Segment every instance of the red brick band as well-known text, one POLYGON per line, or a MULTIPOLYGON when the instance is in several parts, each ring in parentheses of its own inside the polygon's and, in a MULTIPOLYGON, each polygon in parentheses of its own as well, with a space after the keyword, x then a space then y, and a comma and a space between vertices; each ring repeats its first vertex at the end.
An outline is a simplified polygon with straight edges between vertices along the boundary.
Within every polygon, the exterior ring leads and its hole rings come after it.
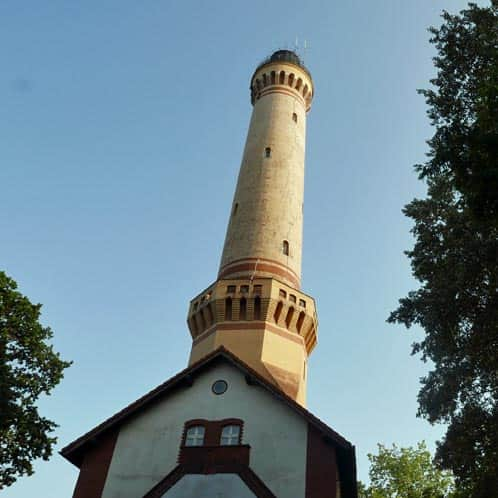
POLYGON ((113 431, 97 442, 96 446, 87 451, 81 464, 80 471, 73 496, 73 498, 101 498, 118 435, 118 431, 113 431))
POLYGON ((300 336, 283 330, 273 325, 263 322, 234 322, 232 323, 223 323, 217 324, 215 328, 204 333, 193 340, 193 346, 194 346, 203 341, 217 331, 232 331, 237 332, 241 330, 268 330, 287 339, 304 346, 304 339, 300 336))
POLYGON ((258 276, 258 273, 263 272, 269 273, 290 282, 296 289, 300 290, 300 279, 292 270, 278 262, 270 260, 253 258, 246 258, 248 259, 239 260, 231 262, 221 268, 217 278, 240 278, 234 275, 242 272, 246 273, 247 271, 248 276, 258 276))
POLYGON ((272 93, 278 93, 293 97, 300 102, 306 109, 306 104, 304 99, 300 92, 296 90, 291 89, 287 89, 283 86, 271 86, 261 89, 256 95, 256 100, 258 100, 258 94, 259 98, 272 93))
POLYGON ((324 439, 322 433, 318 430, 312 424, 308 424, 307 450, 306 469, 306 485, 305 498, 336 498, 337 478, 336 452, 335 447, 324 439))

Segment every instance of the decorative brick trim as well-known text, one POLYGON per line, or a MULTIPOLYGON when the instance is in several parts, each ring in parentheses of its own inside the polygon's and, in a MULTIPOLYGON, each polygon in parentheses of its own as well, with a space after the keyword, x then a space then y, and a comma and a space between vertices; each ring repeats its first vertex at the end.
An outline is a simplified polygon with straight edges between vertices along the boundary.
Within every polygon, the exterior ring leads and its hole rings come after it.
POLYGON ((83 460, 73 495, 73 498, 101 498, 115 446, 118 434, 118 430, 107 434, 99 440, 97 444, 87 451, 83 460))
POLYGON ((173 486, 186 474, 203 474, 230 473, 237 474, 258 497, 265 498, 275 498, 265 485, 249 467, 250 455, 250 445, 241 445, 244 421, 237 418, 228 418, 223 420, 211 421, 204 419, 191 419, 184 424, 178 461, 179 465, 147 493, 143 498, 160 498, 169 489, 173 486), (187 429, 196 426, 203 426, 205 430, 204 444, 200 446, 185 446, 187 429), (222 429, 228 425, 238 425, 240 429, 238 445, 220 445, 222 429))
MULTIPOLYGON (((232 265, 241 263, 242 262, 250 262, 255 263, 259 262, 265 262, 279 266, 284 269, 286 269, 292 273, 293 273, 296 278, 300 278, 299 277, 296 272, 293 271, 288 265, 277 260, 267 258, 249 257, 244 258, 234 259, 220 267, 220 271, 224 270, 232 265)), ((260 264, 258 263, 258 268, 260 264)))
MULTIPOLYGON (((306 487, 305 498, 336 498, 336 492, 338 476, 337 474, 336 453, 334 446, 326 441, 321 433, 312 424, 308 424, 307 446, 306 487)), ((343 494, 343 498, 349 498, 348 494, 343 494)))
POLYGON ((229 418, 220 420, 212 421, 204 419, 193 419, 185 422, 182 435, 179 459, 179 463, 180 463, 182 451, 191 447, 185 447, 187 430, 191 427, 196 426, 203 426, 205 429, 204 442, 204 446, 220 446, 221 435, 223 427, 230 425, 236 425, 240 427, 239 440, 239 444, 241 443, 243 436, 244 424, 243 420, 236 418, 229 418))
MULTIPOLYGON (((237 474, 254 494, 259 498, 277 498, 249 466, 236 463, 224 463, 220 464, 214 463, 210 473, 222 474, 237 474)), ((184 476, 190 474, 208 474, 204 470, 201 465, 195 464, 180 464, 162 480, 143 496, 143 498, 160 498, 184 476)))
POLYGON ((217 466, 235 464, 249 466, 250 445, 242 445, 222 446, 218 445, 214 446, 204 445, 206 446, 199 446, 185 447, 181 449, 179 464, 192 465, 197 465, 201 466, 203 473, 207 474, 216 473, 217 466))
POLYGON ((303 337, 293 333, 288 332, 266 322, 251 322, 236 322, 216 324, 216 327, 211 330, 206 332, 194 339, 192 344, 196 345, 210 336, 217 331, 234 331, 234 332, 242 330, 268 330, 274 333, 301 345, 305 346, 303 337))
POLYGON ((301 94, 296 90, 291 88, 287 89, 284 85, 273 85, 275 86, 264 87, 257 95, 256 101, 265 96, 272 93, 278 93, 293 97, 297 101, 307 110, 307 106, 305 100, 301 94))
POLYGON ((218 276, 219 279, 224 278, 231 278, 230 275, 242 272, 247 272, 251 274, 261 272, 274 274, 291 282, 294 287, 298 290, 300 289, 300 277, 292 270, 287 266, 275 260, 260 258, 245 258, 243 259, 235 260, 221 267, 218 276))

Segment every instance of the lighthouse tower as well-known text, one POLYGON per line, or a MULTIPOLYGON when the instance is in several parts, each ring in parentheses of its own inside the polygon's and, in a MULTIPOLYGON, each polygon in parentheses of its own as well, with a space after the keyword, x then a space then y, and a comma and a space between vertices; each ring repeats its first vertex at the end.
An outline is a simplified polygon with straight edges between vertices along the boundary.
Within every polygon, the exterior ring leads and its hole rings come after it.
POLYGON ((310 109, 314 91, 311 75, 294 52, 280 49, 257 67, 251 79, 250 87, 253 109, 231 211, 217 280, 191 301, 188 314, 188 324, 193 340, 190 365, 221 346, 225 347, 298 402, 304 406, 306 397, 307 360, 316 343, 317 317, 313 298, 303 293, 300 287, 301 277, 306 116, 310 109))

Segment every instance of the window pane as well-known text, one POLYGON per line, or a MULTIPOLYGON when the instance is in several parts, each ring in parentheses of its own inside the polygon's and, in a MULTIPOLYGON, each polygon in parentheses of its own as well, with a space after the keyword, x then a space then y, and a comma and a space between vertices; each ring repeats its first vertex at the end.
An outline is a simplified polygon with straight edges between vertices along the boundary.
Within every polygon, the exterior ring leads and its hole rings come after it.
POLYGON ((202 426, 193 426, 188 429, 186 435, 185 446, 202 446, 204 442, 204 438, 205 428, 202 426))
POLYGON ((240 436, 240 427, 237 425, 229 425, 224 427, 223 427, 222 431, 220 445, 238 445, 240 436))

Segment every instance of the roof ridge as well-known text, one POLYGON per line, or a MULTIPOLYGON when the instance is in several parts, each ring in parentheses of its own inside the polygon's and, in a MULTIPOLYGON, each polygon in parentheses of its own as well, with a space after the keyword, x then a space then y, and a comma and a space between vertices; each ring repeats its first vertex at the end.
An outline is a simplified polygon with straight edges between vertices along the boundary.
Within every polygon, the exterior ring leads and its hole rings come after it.
POLYGON ((258 384, 306 418, 319 430, 323 432, 337 444, 348 450, 354 449, 352 444, 314 415, 253 369, 237 356, 221 345, 220 347, 148 392, 67 445, 58 452, 72 463, 78 466, 81 461, 80 454, 86 444, 91 442, 100 435, 110 430, 120 423, 132 416, 141 408, 157 400, 158 396, 179 385, 183 381, 188 380, 190 375, 194 374, 204 366, 217 357, 223 357, 257 381, 258 384))

